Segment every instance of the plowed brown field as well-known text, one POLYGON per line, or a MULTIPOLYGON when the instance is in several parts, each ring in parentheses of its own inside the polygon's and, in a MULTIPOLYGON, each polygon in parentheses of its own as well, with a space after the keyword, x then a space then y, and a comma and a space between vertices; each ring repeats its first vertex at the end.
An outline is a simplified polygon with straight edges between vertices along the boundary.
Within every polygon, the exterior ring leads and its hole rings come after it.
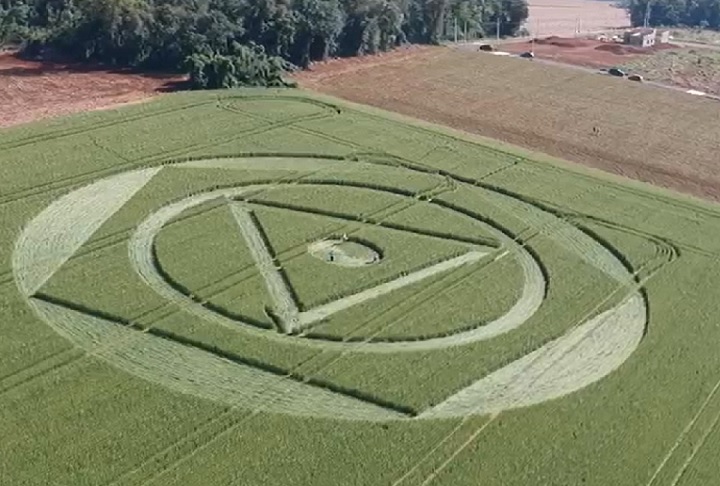
POLYGON ((529 7, 528 30, 535 36, 547 36, 551 35, 572 36, 578 27, 581 32, 591 32, 630 26, 629 18, 625 10, 615 7, 612 2, 597 0, 529 0, 529 7))
POLYGON ((341 62, 319 67, 314 72, 302 73, 297 77, 302 86, 357 102, 364 103, 512 143, 614 173, 720 201, 720 104, 673 91, 638 84, 568 68, 445 48, 434 48, 421 51, 387 63, 371 62, 371 68, 344 70, 341 62))
POLYGON ((57 63, 45 63, 21 60, 8 53, 0 53, 0 127, 4 127, 29 122, 34 120, 96 109, 110 108, 124 104, 142 101, 161 91, 169 89, 181 79, 174 76, 135 74, 126 72, 115 72, 96 67, 83 67, 57 63))

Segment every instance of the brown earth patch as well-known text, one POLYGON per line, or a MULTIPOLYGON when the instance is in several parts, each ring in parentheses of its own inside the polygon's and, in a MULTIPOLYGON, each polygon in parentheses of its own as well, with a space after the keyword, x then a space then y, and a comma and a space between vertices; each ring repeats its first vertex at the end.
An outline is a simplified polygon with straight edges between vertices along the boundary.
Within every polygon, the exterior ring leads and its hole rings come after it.
POLYGON ((378 66, 402 62, 412 57, 421 52, 428 52, 437 49, 435 46, 407 45, 388 52, 383 52, 372 55, 342 58, 331 58, 325 61, 313 63, 308 70, 300 71, 293 74, 292 78, 299 81, 308 83, 321 81, 321 80, 343 74, 349 74, 358 71, 363 71, 378 66))
POLYGON ((625 62, 630 59, 651 55, 659 51, 679 48, 670 44, 659 44, 651 48, 642 48, 611 42, 605 42, 592 39, 550 37, 533 41, 512 42, 501 45, 500 50, 516 54, 532 50, 536 57, 574 65, 592 68, 609 68, 625 62))
POLYGON ((396 62, 374 63, 366 69, 298 77, 302 86, 357 102, 371 105, 497 139, 620 175, 720 201, 720 174, 717 170, 720 147, 720 111, 716 102, 697 98, 686 94, 553 65, 445 48, 430 48, 419 51, 396 62))
POLYGON ((129 71, 115 71, 95 66, 83 66, 72 64, 30 61, 19 59, 12 53, 0 53, 0 128, 58 116, 90 110, 113 108, 124 104, 140 102, 165 91, 173 90, 184 79, 175 75, 159 75, 140 74, 129 71))

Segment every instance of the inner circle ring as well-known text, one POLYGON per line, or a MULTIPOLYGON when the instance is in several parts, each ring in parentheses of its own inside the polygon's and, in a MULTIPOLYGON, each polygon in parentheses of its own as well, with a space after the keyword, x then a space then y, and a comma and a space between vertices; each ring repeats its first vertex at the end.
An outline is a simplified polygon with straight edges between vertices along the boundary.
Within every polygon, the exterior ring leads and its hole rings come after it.
MULTIPOLYGON (((445 336, 418 340, 383 342, 364 341, 358 342, 303 339, 303 344, 330 349, 350 350, 367 353, 429 350, 486 340, 510 331, 520 326, 535 313, 542 303, 545 295, 545 280, 540 266, 526 249, 512 239, 486 224, 478 221, 496 234, 501 243, 517 256, 523 270, 525 283, 521 297, 507 313, 492 322, 464 331, 445 336)), ((171 286, 158 272, 153 256, 153 243, 158 234, 167 223, 183 212, 204 203, 220 198, 232 198, 277 185, 263 184, 216 190, 195 195, 164 207, 141 222, 129 242, 130 259, 136 271, 151 288, 164 297, 178 303, 185 309, 200 317, 237 330, 239 323, 207 308, 171 286)), ((299 337, 270 332, 251 326, 242 326, 245 331, 273 339, 298 341, 299 337)))

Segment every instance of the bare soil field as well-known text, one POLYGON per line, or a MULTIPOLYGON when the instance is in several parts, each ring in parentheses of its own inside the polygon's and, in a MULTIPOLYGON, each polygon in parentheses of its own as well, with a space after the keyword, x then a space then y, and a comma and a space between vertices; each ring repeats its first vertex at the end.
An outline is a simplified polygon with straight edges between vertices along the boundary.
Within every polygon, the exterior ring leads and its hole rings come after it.
POLYGON ((128 103, 139 102, 159 93, 173 88, 174 84, 182 80, 176 76, 152 75, 113 71, 96 67, 81 67, 67 64, 35 62, 18 59, 11 53, 0 53, 0 128, 36 120, 89 110, 110 108, 128 103))
POLYGON ((433 46, 415 45, 407 45, 388 52, 383 52, 373 55, 345 58, 331 58, 326 61, 313 63, 308 70, 296 73, 294 77, 298 79, 310 79, 317 81, 342 74, 349 74, 359 71, 365 71, 376 66, 382 66, 390 64, 397 64, 414 58, 418 53, 436 51, 437 47, 433 46))
POLYGON ((301 86, 357 102, 371 105, 497 139, 628 177, 720 201, 720 174, 717 169, 720 146, 720 108, 716 102, 696 98, 686 94, 637 84, 605 76, 513 58, 507 58, 445 48, 421 50, 396 62, 379 63, 370 59, 369 69, 360 69, 356 63, 351 71, 344 70, 340 61, 297 76, 301 86))
POLYGON ((695 48, 666 51, 652 56, 638 56, 623 62, 622 67, 628 70, 642 74, 646 79, 685 88, 704 92, 720 96, 720 51, 711 49, 695 48))
POLYGON ((717 49, 698 47, 686 48, 673 44, 659 44, 651 48, 642 48, 609 42, 602 42, 594 39, 551 36, 547 38, 530 41, 511 42, 502 45, 502 51, 518 54, 532 50, 537 58, 589 68, 601 68, 620 67, 629 73, 640 74, 649 80, 673 86, 700 91, 716 95, 720 94, 720 53, 717 49))
POLYGON ((539 39, 534 42, 530 41, 522 41, 503 44, 501 50, 517 54, 532 50, 538 58, 547 59, 559 62, 594 68, 604 68, 616 66, 633 59, 651 56, 660 51, 677 48, 677 46, 666 44, 646 49, 614 43, 582 38, 567 38, 552 36, 544 39, 539 39))
POLYGON ((562 36, 571 36, 575 34, 577 28, 582 32, 592 32, 616 28, 628 27, 630 23, 627 13, 622 9, 617 8, 610 2, 595 0, 529 0, 529 8, 528 29, 533 36, 541 36, 555 35, 562 36))

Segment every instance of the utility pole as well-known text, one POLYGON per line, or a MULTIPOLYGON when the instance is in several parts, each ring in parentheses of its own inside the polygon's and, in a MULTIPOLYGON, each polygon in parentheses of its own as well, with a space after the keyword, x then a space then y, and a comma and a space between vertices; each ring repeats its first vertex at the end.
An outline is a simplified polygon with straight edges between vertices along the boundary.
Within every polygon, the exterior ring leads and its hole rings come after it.
POLYGON ((500 29, 501 25, 500 21, 500 17, 498 15, 496 22, 496 39, 499 44, 500 36, 500 29))
POLYGON ((457 17, 455 16, 453 17, 454 23, 454 41, 456 45, 458 41, 458 32, 457 17))
POLYGON ((651 2, 652 1, 648 0, 648 2, 646 5, 646 10, 643 24, 644 28, 648 28, 649 27, 649 23, 651 11, 651 2))

